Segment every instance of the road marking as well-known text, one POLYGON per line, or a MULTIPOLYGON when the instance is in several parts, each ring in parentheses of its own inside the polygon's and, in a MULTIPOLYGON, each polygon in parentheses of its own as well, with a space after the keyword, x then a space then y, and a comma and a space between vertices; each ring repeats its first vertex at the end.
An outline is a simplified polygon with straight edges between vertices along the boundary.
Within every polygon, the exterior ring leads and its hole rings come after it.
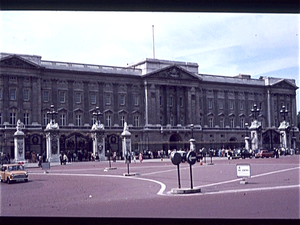
MULTIPOLYGON (((161 187, 159 191, 158 190, 157 195, 170 195, 169 192, 167 194, 163 194, 166 189, 166 185, 165 184, 161 182, 156 180, 138 177, 134 177, 117 175, 111 175, 89 174, 76 174, 54 173, 50 173, 46 174, 42 173, 29 173, 32 175, 45 175, 50 176, 48 175, 69 176, 76 176, 99 177, 120 178, 133 179, 147 181, 156 183, 160 185, 161 187)), ((289 186, 279 186, 275 187, 257 188, 246 189, 234 190, 219 191, 215 192, 199 193, 197 194, 196 195, 217 194, 228 193, 235 193, 245 191, 243 192, 251 191, 272 190, 276 189, 291 188, 300 187, 300 185, 293 185, 289 186)), ((213 186, 225 184, 235 182, 242 180, 242 178, 237 178, 239 179, 236 179, 220 182, 209 184, 198 186, 194 188, 200 188, 213 186)), ((291 168, 260 174, 252 176, 250 177, 252 178, 269 175, 282 172, 286 172, 292 170, 299 169, 300 167, 300 166, 292 168, 291 168)), ((174 168, 173 170, 161 171, 144 174, 142 175, 147 175, 160 173, 174 171, 174 168)), ((194 195, 196 194, 190 194, 188 195, 194 195)), ((183 168, 181 169, 185 169, 187 168, 183 168)), ((185 196, 187 195, 182 195, 185 196)))
POLYGON ((159 191, 158 190, 157 195, 162 195, 166 188, 166 185, 163 183, 162 182, 150 179, 137 177, 126 176, 116 175, 108 175, 90 174, 72 174, 54 173, 50 173, 46 174, 42 173, 30 173, 30 175, 43 175, 50 176, 48 175, 65 176, 78 176, 95 177, 101 177, 118 178, 133 179, 147 181, 156 183, 160 185, 161 187, 159 191))

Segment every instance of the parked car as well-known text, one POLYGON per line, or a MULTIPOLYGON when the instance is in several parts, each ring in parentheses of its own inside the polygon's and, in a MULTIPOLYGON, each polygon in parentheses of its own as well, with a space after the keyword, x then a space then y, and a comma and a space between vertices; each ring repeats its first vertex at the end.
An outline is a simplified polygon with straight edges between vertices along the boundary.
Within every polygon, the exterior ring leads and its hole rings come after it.
POLYGON ((23 181, 27 182, 28 180, 28 172, 26 171, 25 170, 24 166, 20 164, 3 164, 1 167, 0 172, 0 176, 1 182, 6 182, 10 184, 10 183, 19 181, 23 181))
POLYGON ((253 154, 246 150, 242 150, 240 154, 240 155, 242 159, 249 158, 251 159, 253 156, 253 154))
POLYGON ((267 150, 260 150, 257 154, 256 152, 255 158, 267 158, 272 157, 272 159, 275 155, 273 151, 272 152, 267 150))
POLYGON ((228 152, 227 154, 228 160, 233 159, 239 159, 241 157, 240 152, 240 151, 241 150, 238 149, 229 151, 228 152))

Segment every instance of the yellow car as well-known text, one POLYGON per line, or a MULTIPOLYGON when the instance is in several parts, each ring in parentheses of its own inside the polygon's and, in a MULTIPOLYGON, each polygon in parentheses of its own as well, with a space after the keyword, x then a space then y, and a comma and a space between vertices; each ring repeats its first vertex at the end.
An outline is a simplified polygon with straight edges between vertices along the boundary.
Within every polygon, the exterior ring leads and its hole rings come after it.
POLYGON ((27 172, 22 164, 4 164, 1 166, 0 175, 1 182, 6 182, 10 184, 10 183, 19 181, 23 181, 27 182, 28 180, 28 172, 27 172))

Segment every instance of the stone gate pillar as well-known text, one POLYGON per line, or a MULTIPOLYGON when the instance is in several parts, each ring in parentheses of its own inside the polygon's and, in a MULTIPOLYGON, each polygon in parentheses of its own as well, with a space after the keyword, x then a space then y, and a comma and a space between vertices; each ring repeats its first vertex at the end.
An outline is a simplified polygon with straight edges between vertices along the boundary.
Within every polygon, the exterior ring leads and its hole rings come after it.
POLYGON ((121 135, 122 139, 122 151, 123 155, 125 158, 125 160, 127 155, 128 157, 128 154, 131 158, 131 133, 130 133, 128 128, 127 126, 127 122, 125 122, 124 125, 124 129, 121 135))
POLYGON ((279 128, 278 128, 280 132, 280 146, 282 151, 286 153, 291 146, 290 145, 291 141, 290 134, 290 127, 289 123, 284 120, 284 121, 281 122, 279 128))
POLYGON ((94 124, 93 125, 91 131, 91 135, 93 142, 93 153, 95 157, 98 155, 100 161, 104 161, 105 159, 105 140, 104 129, 104 125, 97 122, 94 124))
POLYGON ((17 130, 14 134, 14 154, 15 156, 14 161, 17 162, 24 162, 25 160, 25 143, 24 132, 21 131, 22 127, 20 120, 18 120, 17 123, 17 130))
POLYGON ((251 136, 251 147, 252 151, 254 151, 258 149, 262 149, 262 129, 261 122, 257 120, 254 120, 251 124, 250 128, 249 128, 251 136))
POLYGON ((59 128, 58 124, 53 121, 55 120, 51 120, 46 127, 45 131, 46 135, 46 145, 47 161, 50 162, 58 162, 60 161, 59 156, 60 152, 59 133, 59 128))

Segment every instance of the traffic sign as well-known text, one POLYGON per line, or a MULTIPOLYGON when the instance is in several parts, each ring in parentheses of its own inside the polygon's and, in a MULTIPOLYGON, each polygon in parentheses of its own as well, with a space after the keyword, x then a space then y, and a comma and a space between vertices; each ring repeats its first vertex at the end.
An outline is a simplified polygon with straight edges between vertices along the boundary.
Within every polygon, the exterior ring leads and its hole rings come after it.
POLYGON ((174 165, 179 165, 181 162, 181 157, 180 153, 174 151, 174 152, 171 153, 171 160, 174 165))
POLYGON ((194 165, 196 162, 197 158, 196 157, 196 153, 195 152, 190 150, 187 155, 186 157, 187 161, 190 165, 194 165))

